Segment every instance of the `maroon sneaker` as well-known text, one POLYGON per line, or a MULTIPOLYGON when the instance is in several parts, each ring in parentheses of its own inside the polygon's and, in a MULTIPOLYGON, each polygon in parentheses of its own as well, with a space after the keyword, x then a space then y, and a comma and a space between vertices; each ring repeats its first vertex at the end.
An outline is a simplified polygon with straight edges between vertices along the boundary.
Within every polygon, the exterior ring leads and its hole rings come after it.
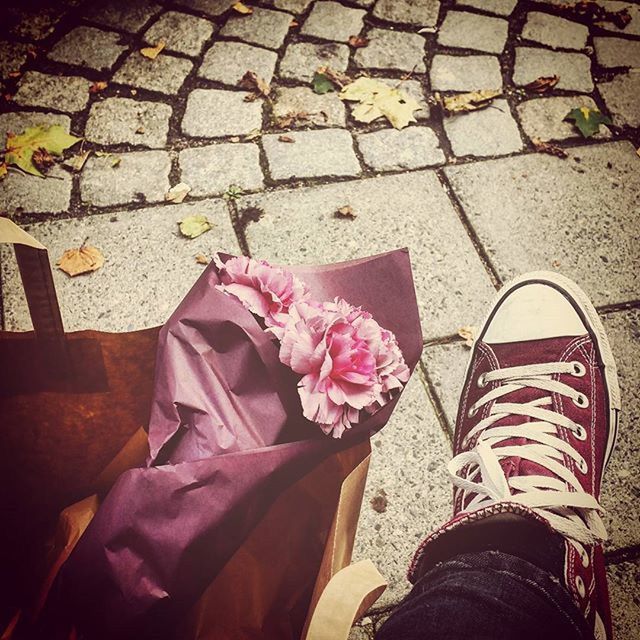
POLYGON ((454 441, 454 457, 447 467, 454 485, 454 517, 425 540, 416 553, 408 574, 414 583, 454 531, 473 522, 477 523, 497 514, 513 514, 533 518, 564 537, 564 580, 567 588, 599 640, 612 639, 611 622, 602 545, 607 536, 601 517, 603 511, 598 502, 603 472, 615 445, 620 399, 616 367, 605 331, 590 300, 575 283, 555 273, 535 272, 517 278, 502 289, 473 347, 460 402, 454 441))

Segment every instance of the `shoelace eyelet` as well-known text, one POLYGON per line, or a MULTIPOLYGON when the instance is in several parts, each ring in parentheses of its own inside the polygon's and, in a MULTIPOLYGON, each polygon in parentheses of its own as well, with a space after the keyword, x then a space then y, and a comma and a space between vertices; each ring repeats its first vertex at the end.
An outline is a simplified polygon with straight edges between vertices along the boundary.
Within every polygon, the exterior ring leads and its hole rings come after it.
POLYGON ((586 591, 585 585, 583 580, 580 576, 576 576, 574 583, 577 590, 581 598, 584 598, 586 591))
POLYGON ((578 551, 583 567, 586 568, 589 566, 590 562, 589 556, 586 550, 585 549, 581 549, 578 551))
POLYGON ((577 463, 577 466, 581 473, 586 474, 588 471, 588 467, 587 462, 583 459, 585 458, 581 458, 577 463))
POLYGON ((472 406, 468 411, 467 413, 467 417, 470 418, 472 418, 476 415, 477 411, 477 407, 475 410, 472 406))
POLYGON ((577 397, 573 399, 573 403, 577 406, 581 408, 587 408, 589 405, 589 401, 586 395, 581 393, 577 396, 577 397))
POLYGON ((576 430, 572 432, 574 436, 577 440, 584 441, 587 439, 587 432, 585 428, 580 425, 576 425, 576 430))
POLYGON ((479 388, 483 388, 487 386, 486 376, 485 372, 478 377, 477 381, 477 385, 479 388))
POLYGON ((573 370, 572 375, 575 377, 583 377, 586 373, 586 368, 582 363, 577 361, 573 361, 571 364, 573 365, 573 370))

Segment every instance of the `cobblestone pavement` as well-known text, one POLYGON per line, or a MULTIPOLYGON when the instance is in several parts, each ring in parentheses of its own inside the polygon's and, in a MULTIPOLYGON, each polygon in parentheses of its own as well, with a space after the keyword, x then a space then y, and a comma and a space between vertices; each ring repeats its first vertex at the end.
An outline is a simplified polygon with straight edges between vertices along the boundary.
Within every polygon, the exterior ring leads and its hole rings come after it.
MULTIPOLYGON (((620 364, 625 409, 619 446, 608 471, 603 498, 609 520, 608 556, 613 607, 619 638, 640 638, 640 388, 640 221, 640 2, 602 1, 610 11, 627 8, 632 21, 624 28, 567 18, 558 0, 248 0, 254 12, 243 17, 222 0, 136 0, 107 4, 72 0, 47 4, 45 9, 4 8, 0 46, 0 75, 4 78, 0 136, 39 124, 58 124, 85 139, 82 149, 94 151, 79 173, 56 166, 46 181, 11 170, 0 186, 0 210, 24 225, 49 248, 53 259, 87 239, 103 251, 107 264, 97 272, 72 279, 57 270, 55 276, 67 329, 127 330, 162 323, 201 272, 196 253, 241 252, 279 262, 320 262, 346 259, 401 246, 411 248, 425 339, 424 358, 392 422, 374 440, 374 454, 355 555, 374 559, 391 584, 381 603, 391 605, 407 590, 404 571, 419 538, 449 515, 450 490, 444 474, 467 349, 456 334, 460 326, 477 323, 497 286, 515 274, 530 269, 555 269, 581 282, 600 308, 620 364), (365 73, 400 86, 421 104, 416 124, 396 131, 383 119, 360 124, 335 93, 316 95, 309 84, 315 70, 323 64, 352 75, 365 73), (499 88, 505 96, 482 111, 445 118, 433 94, 499 88), (571 108, 595 106, 611 117, 615 126, 586 141, 563 118, 571 108), (273 84, 274 101, 244 101, 248 93, 237 85, 248 69, 273 84), (206 214, 214 228, 193 241, 178 236, 176 222, 192 212, 206 214), (521 88, 539 76, 559 75, 555 90, 541 97, 521 88), (165 204, 165 192, 181 180, 193 187, 184 204, 165 204), (534 152, 533 138, 556 142, 569 156, 565 159, 534 152), (167 46, 154 61, 141 56, 140 48, 164 40, 167 46), (358 215, 355 219, 336 218, 335 211, 349 204, 358 215), (356 34, 371 38, 368 47, 353 48, 348 39, 356 34), (95 93, 99 80, 108 86, 95 93)), ((29 324, 13 258, 5 251, 2 262, 3 318, 6 329, 27 329, 29 324)), ((372 624, 353 633, 366 636, 372 624)))

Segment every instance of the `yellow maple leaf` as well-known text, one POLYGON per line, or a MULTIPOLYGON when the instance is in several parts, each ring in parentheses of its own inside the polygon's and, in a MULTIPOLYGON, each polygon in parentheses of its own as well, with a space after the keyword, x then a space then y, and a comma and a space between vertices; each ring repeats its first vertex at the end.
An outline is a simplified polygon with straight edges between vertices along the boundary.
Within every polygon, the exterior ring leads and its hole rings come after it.
POLYGON ((480 90, 458 94, 451 96, 443 97, 442 102, 445 112, 450 113, 463 113, 482 109, 490 105, 494 98, 501 96, 502 92, 494 90, 480 90))
POLYGON ((242 2, 237 2, 232 5, 233 10, 243 15, 248 15, 253 13, 253 9, 252 8, 247 6, 242 2))
POLYGON ((404 93, 397 87, 391 87, 376 79, 361 77, 344 87, 339 95, 341 99, 360 103, 352 111, 353 118, 361 122, 368 123, 380 117, 385 117, 397 130, 405 127, 411 122, 416 122, 414 112, 421 108, 418 102, 404 93))

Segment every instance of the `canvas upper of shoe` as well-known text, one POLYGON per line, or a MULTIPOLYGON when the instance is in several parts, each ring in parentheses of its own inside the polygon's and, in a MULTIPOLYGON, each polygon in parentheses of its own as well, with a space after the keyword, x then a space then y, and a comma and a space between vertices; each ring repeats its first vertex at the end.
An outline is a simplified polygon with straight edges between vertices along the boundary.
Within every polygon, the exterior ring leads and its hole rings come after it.
POLYGON ((410 579, 417 574, 419 566, 428 555, 430 544, 447 532, 496 513, 512 512, 538 519, 565 538, 565 584, 592 626, 597 639, 612 638, 602 543, 606 538, 599 498, 603 469, 613 446, 619 397, 615 367, 604 331, 590 302, 574 283, 550 274, 533 274, 505 287, 472 351, 460 402, 454 440, 454 457, 447 467, 454 485, 454 517, 422 543, 410 570, 410 579), (540 337, 536 337, 536 316, 540 321, 540 337))

